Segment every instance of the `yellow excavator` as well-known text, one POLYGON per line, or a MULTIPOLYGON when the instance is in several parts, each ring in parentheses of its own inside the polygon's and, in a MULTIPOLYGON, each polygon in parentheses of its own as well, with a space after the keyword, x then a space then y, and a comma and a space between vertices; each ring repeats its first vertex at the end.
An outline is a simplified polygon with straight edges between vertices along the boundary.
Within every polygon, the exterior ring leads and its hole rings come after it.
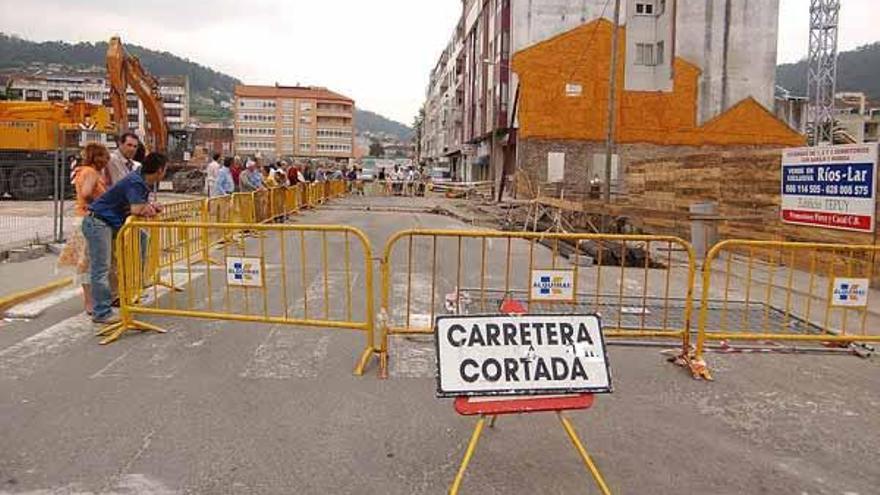
MULTIPOLYGON (((186 165, 186 153, 192 147, 187 130, 170 131, 166 122, 158 80, 145 70, 138 59, 126 52, 118 36, 110 39, 106 60, 110 98, 113 112, 102 106, 85 102, 44 102, 0 101, 0 197, 7 195, 20 200, 42 200, 52 197, 54 192, 55 164, 66 149, 68 157, 77 155, 82 137, 81 131, 93 131, 108 134, 115 134, 128 129, 128 113, 126 93, 130 87, 143 103, 148 123, 146 145, 149 150, 163 152, 169 155, 172 174, 186 165)), ((64 163, 63 177, 68 177, 69 165, 64 163)))
POLYGON ((117 127, 121 129, 127 128, 127 92, 130 87, 143 104, 146 113, 147 123, 145 144, 148 150, 164 153, 169 157, 169 163, 166 178, 174 183, 174 190, 186 193, 190 189, 200 190, 204 175, 198 167, 190 167, 187 162, 192 150, 191 132, 184 129, 170 130, 165 119, 164 107, 158 80, 146 71, 137 57, 127 53, 119 37, 114 35, 109 42, 106 60, 110 98, 117 127), (183 174, 177 174, 183 170, 183 174))
POLYGON ((128 124, 127 91, 130 86, 143 104, 148 122, 146 146, 152 151, 167 153, 168 133, 168 127, 165 119, 164 108, 159 88, 159 81, 145 70, 137 57, 129 55, 125 50, 119 37, 114 35, 110 40, 106 57, 106 61, 110 98, 113 109, 113 114, 117 127, 121 129, 126 129, 128 124))
MULTIPOLYGON (((116 125, 112 122, 109 111, 102 106, 83 102, 40 102, 0 101, 0 195, 9 194, 13 199, 26 200, 46 200, 54 194, 55 163, 61 159, 61 150, 67 149, 70 157, 78 153, 79 140, 84 132, 116 133, 116 125)), ((67 177, 69 167, 65 164, 63 177, 67 177)))

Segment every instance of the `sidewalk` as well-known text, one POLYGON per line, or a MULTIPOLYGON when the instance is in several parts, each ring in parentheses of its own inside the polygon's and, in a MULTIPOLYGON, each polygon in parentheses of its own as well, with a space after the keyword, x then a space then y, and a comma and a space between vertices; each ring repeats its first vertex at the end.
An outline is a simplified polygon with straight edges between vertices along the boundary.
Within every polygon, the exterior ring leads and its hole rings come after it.
POLYGON ((57 268, 58 256, 50 253, 40 258, 17 263, 9 262, 0 262, 0 279, 2 283, 0 287, 0 298, 10 294, 40 286, 66 276, 74 275, 72 268, 57 268))

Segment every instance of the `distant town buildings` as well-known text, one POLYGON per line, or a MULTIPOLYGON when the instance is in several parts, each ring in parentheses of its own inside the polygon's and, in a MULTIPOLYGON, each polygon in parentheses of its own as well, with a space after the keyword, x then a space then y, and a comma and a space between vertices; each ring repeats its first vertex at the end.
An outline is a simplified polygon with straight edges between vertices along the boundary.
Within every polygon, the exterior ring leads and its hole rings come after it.
POLYGON ((193 144, 194 148, 203 150, 205 154, 210 156, 215 153, 219 153, 225 156, 232 156, 234 149, 234 134, 233 127, 218 123, 206 123, 198 126, 193 133, 193 144))
MULTIPOLYGON (((519 168, 536 169, 547 166, 547 153, 567 152, 566 181, 584 182, 594 163, 604 162, 601 146, 607 125, 608 83, 613 10, 605 0, 462 0, 462 14, 450 41, 431 71, 425 99, 419 161, 451 168, 454 176, 462 180, 497 180, 519 168)), ((779 0, 729 2, 678 0, 624 0, 621 18, 617 112, 620 137, 628 144, 614 162, 625 168, 628 155, 644 155, 634 149, 662 146, 655 154, 675 146, 725 146, 791 142, 800 139, 773 116, 775 78, 779 0), (736 118, 751 118, 751 127, 734 129, 736 118), (714 121, 732 110, 721 125, 714 121), (760 138, 769 132, 774 138, 760 138)))
POLYGON ((835 118, 838 128, 843 131, 848 139, 855 143, 877 142, 880 137, 880 102, 869 100, 863 92, 840 92, 836 94, 835 105, 836 114, 835 118))
MULTIPOLYGON (((837 92, 835 99, 835 121, 834 140, 836 144, 850 144, 880 141, 880 101, 871 101, 864 92, 837 92)), ((775 106, 775 114, 793 129, 801 133, 808 133, 808 101, 806 96, 795 95, 781 87, 777 87, 775 106)))
MULTIPOLYGON (((40 67, 27 71, 8 71, 3 74, 9 81, 10 95, 13 99, 28 101, 84 101, 112 108, 106 74, 97 67, 88 71, 78 72, 61 67, 55 68, 40 67)), ((158 77, 167 122, 170 130, 183 130, 189 125, 190 103, 190 89, 188 76, 158 77)), ((129 128, 143 137, 147 123, 144 107, 134 92, 129 90, 127 98, 129 128)))
POLYGON ((347 161, 354 156, 354 100, 324 88, 293 86, 261 86, 237 85, 234 94, 234 131, 235 153, 242 155, 259 155, 269 159, 290 158, 318 158, 336 161, 347 161))

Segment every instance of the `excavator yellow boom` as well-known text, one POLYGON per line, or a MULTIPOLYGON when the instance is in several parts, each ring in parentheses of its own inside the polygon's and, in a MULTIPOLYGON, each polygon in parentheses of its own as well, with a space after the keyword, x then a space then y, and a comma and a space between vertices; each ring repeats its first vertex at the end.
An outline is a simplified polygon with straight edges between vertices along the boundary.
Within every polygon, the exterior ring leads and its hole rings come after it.
POLYGON ((158 80, 147 72, 142 66, 138 58, 129 54, 125 50, 119 37, 114 35, 109 42, 106 60, 111 103, 113 108, 113 113, 117 126, 121 129, 127 129, 128 120, 126 93, 130 86, 144 105, 149 126, 148 132, 149 136, 148 142, 154 151, 167 152, 168 130, 158 80))

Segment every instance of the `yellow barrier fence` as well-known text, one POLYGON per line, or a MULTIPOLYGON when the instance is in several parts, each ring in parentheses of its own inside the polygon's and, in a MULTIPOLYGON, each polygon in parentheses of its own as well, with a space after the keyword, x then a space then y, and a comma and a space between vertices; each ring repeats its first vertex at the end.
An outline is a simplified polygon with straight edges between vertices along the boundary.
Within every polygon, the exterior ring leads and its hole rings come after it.
POLYGON ((694 376, 712 379, 704 358, 705 348, 714 341, 731 350, 729 341, 757 341, 773 349, 777 341, 837 345, 845 347, 854 342, 880 342, 880 318, 869 311, 870 282, 879 272, 880 246, 737 240, 728 240, 715 245, 707 255, 703 268, 696 349, 690 364, 694 376))
POLYGON ((253 195, 254 217, 256 223, 261 223, 266 222, 272 219, 270 200, 270 190, 264 189, 250 193, 253 195))
POLYGON ((252 193, 235 193, 232 195, 233 199, 233 221, 237 223, 257 223, 256 216, 256 210, 254 194, 252 193))
POLYGON ((518 232, 449 230, 407 230, 392 236, 386 244, 382 260, 381 308, 379 348, 380 376, 388 376, 388 363, 395 351, 389 347, 390 335, 432 334, 434 317, 441 314, 498 313, 504 301, 515 301, 530 313, 549 313, 594 312, 600 314, 607 336, 643 341, 647 339, 672 339, 685 350, 689 348, 693 282, 696 269, 694 252, 690 244, 676 237, 581 234, 550 234, 518 232))
MULTIPOLYGON (((328 187, 323 184, 301 184, 293 188, 282 187, 247 193, 237 193, 227 196, 182 201, 163 205, 163 212, 151 221, 171 223, 262 223, 284 218, 297 212, 301 206, 301 200, 307 188, 313 196, 312 204, 317 205, 323 200, 322 192, 328 187)), ((208 255, 209 250, 218 243, 231 241, 234 233, 228 229, 185 233, 182 228, 175 232, 163 230, 162 237, 152 240, 148 245, 144 269, 149 282, 175 288, 173 282, 160 278, 159 273, 173 262, 178 262, 190 253, 199 253, 203 262, 215 262, 208 255)), ((339 186, 334 184, 332 187, 337 191, 339 186)))
POLYGON ((123 261, 120 273, 121 311, 122 323, 103 329, 104 343, 115 341, 127 330, 140 329, 161 331, 159 327, 136 320, 134 316, 159 316, 292 325, 331 329, 349 329, 365 333, 365 343, 354 370, 359 376, 375 352, 372 253, 369 241, 361 231, 345 226, 261 224, 178 223, 148 222, 131 219, 117 235, 117 256, 123 261), (208 231, 227 231, 224 238, 242 230, 256 231, 258 235, 236 243, 223 243, 212 250, 211 256, 221 261, 219 266, 202 264, 196 252, 188 251, 183 258, 171 258, 171 265, 162 268, 162 275, 187 288, 185 292, 168 291, 154 285, 145 290, 141 252, 142 243, 167 238, 171 233, 182 232, 185 240, 206 236, 208 231))

